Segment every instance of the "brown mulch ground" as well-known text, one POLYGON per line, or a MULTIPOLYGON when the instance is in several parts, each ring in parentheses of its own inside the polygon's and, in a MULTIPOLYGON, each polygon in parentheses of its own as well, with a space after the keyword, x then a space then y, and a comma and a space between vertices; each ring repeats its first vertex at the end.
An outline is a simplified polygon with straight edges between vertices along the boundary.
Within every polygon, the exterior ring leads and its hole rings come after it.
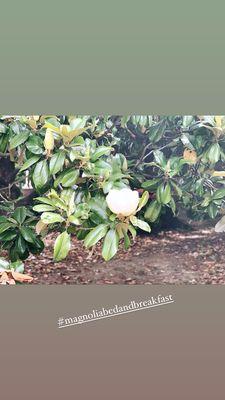
POLYGON ((139 236, 133 246, 127 252, 121 248, 117 256, 107 263, 102 259, 100 253, 101 249, 98 245, 93 255, 83 247, 83 243, 74 238, 71 251, 67 259, 62 262, 52 263, 54 236, 50 235, 45 239, 46 247, 43 253, 38 256, 31 256, 25 262, 25 271, 33 276, 35 284, 167 284, 194 284, 198 283, 209 284, 225 283, 225 234, 216 234, 211 227, 197 230, 183 232, 173 231, 161 232, 157 235, 139 236))

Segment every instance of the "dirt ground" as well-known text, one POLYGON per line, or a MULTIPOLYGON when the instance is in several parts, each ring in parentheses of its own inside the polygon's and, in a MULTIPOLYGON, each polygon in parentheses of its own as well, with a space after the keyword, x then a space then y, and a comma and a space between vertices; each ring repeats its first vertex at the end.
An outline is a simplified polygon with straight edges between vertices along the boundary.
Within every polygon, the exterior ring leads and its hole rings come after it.
POLYGON ((212 228, 206 228, 183 232, 173 231, 161 232, 157 235, 139 236, 136 241, 128 251, 123 250, 122 246, 117 256, 107 263, 100 256, 101 247, 97 246, 93 254, 85 249, 82 243, 73 237, 72 248, 68 257, 63 262, 53 263, 52 260, 54 237, 50 235, 45 239, 46 247, 43 253, 38 256, 30 256, 25 262, 25 271, 34 277, 33 283, 38 284, 198 284, 225 284, 225 234, 216 234, 212 228))

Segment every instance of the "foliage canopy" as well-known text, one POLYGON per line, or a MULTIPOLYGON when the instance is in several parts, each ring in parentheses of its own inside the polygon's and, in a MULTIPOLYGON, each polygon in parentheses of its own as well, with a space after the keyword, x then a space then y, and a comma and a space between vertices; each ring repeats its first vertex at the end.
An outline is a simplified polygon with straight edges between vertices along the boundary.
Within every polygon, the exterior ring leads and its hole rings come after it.
POLYGON ((185 208, 192 218, 213 218, 224 213, 225 184, 223 167, 225 160, 225 116, 158 116, 154 115, 140 116, 55 116, 51 115, 31 116, 1 116, 0 117, 0 192, 0 246, 7 250, 11 261, 15 262, 26 259, 30 252, 36 254, 43 250, 43 236, 52 229, 59 233, 55 243, 54 254, 55 262, 66 257, 70 249, 71 235, 76 235, 88 248, 94 246, 103 238, 102 253, 105 260, 109 260, 116 254, 120 241, 128 248, 138 229, 150 232, 152 224, 158 224, 169 208, 174 215, 178 214, 181 207, 185 208), (140 197, 137 209, 129 216, 112 213, 106 201, 106 197, 110 191, 124 188, 138 190, 140 197), (22 192, 12 197, 12 187, 22 188, 28 178, 34 191, 32 204, 27 205, 22 196, 22 192), (8 180, 6 163, 10 161, 14 171, 8 180))

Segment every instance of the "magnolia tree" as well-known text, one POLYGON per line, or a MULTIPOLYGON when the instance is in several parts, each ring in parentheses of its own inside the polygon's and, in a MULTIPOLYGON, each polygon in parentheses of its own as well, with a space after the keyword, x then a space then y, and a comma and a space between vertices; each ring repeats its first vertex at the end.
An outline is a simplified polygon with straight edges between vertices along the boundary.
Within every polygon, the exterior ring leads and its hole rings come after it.
MULTIPOLYGON (((225 195, 223 166, 225 159, 225 118, 221 116, 88 116, 7 116, 1 115, 0 121, 0 243, 2 250, 6 250, 11 263, 7 264, 7 270, 11 270, 32 253, 38 254, 44 249, 43 237, 51 230, 58 232, 54 247, 53 257, 56 262, 65 258, 70 250, 72 234, 84 241, 84 245, 89 249, 101 241, 103 258, 108 261, 116 254, 120 241, 128 249, 139 228, 150 233, 152 225, 156 225, 165 217, 168 210, 176 216, 181 208, 185 208, 191 218, 213 218, 224 213, 224 201, 225 195), (24 184, 29 182, 30 191, 28 197, 24 196, 24 184)), ((217 230, 223 230, 225 223, 223 218, 217 226, 217 230)), ((2 266, 1 276, 7 274, 2 266)))

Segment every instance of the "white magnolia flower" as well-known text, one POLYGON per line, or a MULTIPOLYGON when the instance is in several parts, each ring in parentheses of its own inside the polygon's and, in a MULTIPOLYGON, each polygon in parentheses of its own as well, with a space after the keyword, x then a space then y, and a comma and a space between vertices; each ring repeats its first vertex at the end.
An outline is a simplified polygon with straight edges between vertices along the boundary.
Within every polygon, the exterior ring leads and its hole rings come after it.
POLYGON ((139 193, 128 188, 124 188, 119 190, 118 189, 114 189, 110 190, 106 198, 106 201, 109 208, 112 212, 118 215, 127 216, 129 216, 134 213, 137 209, 139 201, 139 193))
POLYGON ((218 222, 215 227, 215 232, 220 233, 220 232, 224 232, 225 230, 225 216, 223 216, 218 222))

